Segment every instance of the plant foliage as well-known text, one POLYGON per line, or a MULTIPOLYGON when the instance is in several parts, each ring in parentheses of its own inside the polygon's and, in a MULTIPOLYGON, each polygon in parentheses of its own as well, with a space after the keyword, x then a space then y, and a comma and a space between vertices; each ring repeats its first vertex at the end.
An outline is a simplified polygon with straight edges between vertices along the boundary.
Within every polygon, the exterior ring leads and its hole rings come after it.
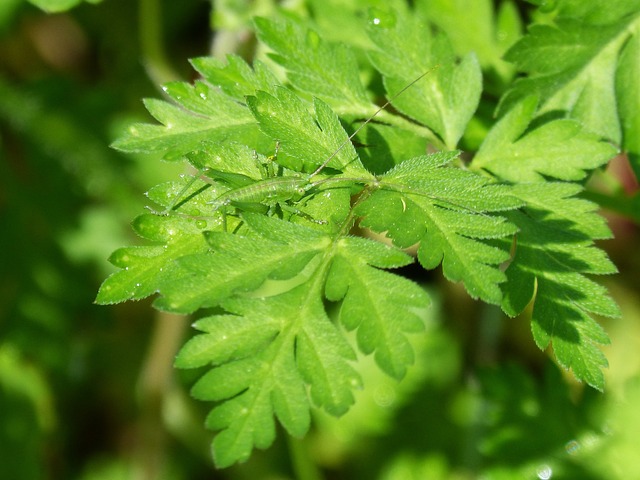
POLYGON ((237 56, 193 60, 200 77, 193 85, 177 81, 163 87, 170 100, 146 100, 146 107, 159 124, 136 124, 113 146, 126 152, 161 153, 166 160, 186 159, 195 170, 194 176, 152 188, 148 196, 159 206, 134 220, 134 230, 152 245, 121 248, 110 261, 122 269, 105 280, 96 300, 104 305, 157 294, 156 308, 179 313, 207 312, 194 324, 199 333, 185 344, 176 361, 178 368, 207 368, 192 390, 195 398, 215 402, 206 424, 218 432, 212 445, 216 465, 223 467, 248 458, 254 448, 266 448, 275 440, 275 418, 292 436, 303 437, 309 429, 312 407, 340 417, 354 404, 354 391, 364 387, 357 366, 358 355, 373 355, 381 370, 400 380, 415 360, 410 337, 422 331, 429 297, 420 286, 392 271, 413 262, 410 246, 424 270, 440 267, 447 280, 462 283, 471 297, 502 307, 507 316, 516 316, 532 305, 532 335, 541 350, 551 346, 560 364, 597 389, 604 388, 602 368, 608 365, 599 347, 609 340, 592 315, 618 317, 618 307, 590 276, 614 273, 616 269, 594 242, 611 236, 594 203, 580 198, 584 179, 623 148, 637 156, 639 80, 637 56, 640 3, 620 0, 605 8, 594 2, 562 1, 553 23, 535 26, 510 49, 505 58, 530 75, 512 83, 500 104, 500 118, 490 127, 473 159, 465 165, 459 148, 482 95, 481 63, 473 52, 458 56, 444 30, 434 34, 421 15, 397 1, 394 10, 370 10, 367 51, 330 41, 301 21, 284 17, 255 19, 258 40, 270 49, 269 59, 250 66, 237 56), (379 111, 366 80, 381 78, 394 111, 379 111), (347 132, 355 132, 363 144, 375 140, 372 154, 358 154, 347 132), (354 236, 354 227, 371 234, 354 236))

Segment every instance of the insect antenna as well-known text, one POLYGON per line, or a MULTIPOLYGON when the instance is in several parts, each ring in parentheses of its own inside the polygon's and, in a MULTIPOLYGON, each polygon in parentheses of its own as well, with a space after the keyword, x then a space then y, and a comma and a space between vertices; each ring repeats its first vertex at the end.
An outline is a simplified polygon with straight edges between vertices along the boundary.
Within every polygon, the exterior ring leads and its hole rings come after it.
POLYGON ((437 69, 440 65, 438 64, 420 75, 393 95, 367 119, 343 142, 339 146, 316 170, 309 175, 310 179, 322 171, 332 159, 336 157, 339 152, 369 123, 382 111, 388 107, 395 99, 427 75, 437 69))

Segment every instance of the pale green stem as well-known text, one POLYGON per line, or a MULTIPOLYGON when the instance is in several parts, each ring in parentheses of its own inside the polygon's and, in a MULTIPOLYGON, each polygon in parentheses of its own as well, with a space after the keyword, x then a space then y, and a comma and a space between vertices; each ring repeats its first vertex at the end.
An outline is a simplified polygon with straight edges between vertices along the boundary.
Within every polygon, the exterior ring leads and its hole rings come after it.
POLYGON ((132 456, 134 472, 133 480, 151 480, 165 477, 167 465, 165 461, 167 457, 166 451, 168 440, 167 430, 162 417, 163 408, 168 395, 173 385, 173 362, 182 340, 187 324, 187 317, 158 312, 149 346, 138 380, 138 401, 140 412, 137 428, 137 441, 134 446, 132 456))
POLYGON ((140 0, 139 7, 139 38, 143 64, 149 77, 155 85, 160 85, 171 81, 180 80, 180 76, 172 67, 166 56, 162 39, 162 18, 159 0, 140 0))
POLYGON ((303 440, 297 439, 289 435, 287 437, 290 457, 296 480, 323 480, 323 477, 317 466, 310 457, 306 445, 303 440))

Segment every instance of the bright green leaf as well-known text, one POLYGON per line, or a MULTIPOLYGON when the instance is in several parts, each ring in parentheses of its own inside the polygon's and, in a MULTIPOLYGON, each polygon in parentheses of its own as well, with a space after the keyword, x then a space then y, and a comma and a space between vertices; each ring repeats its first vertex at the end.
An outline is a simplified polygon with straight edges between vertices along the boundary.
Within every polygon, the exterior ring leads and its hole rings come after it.
POLYGON ((432 38, 427 22, 416 16, 406 18, 397 13, 375 11, 371 14, 382 17, 374 19, 369 30, 371 38, 379 49, 368 54, 372 62, 385 76, 386 91, 393 95, 414 80, 422 73, 429 72, 424 78, 415 83, 407 94, 398 96, 393 102, 394 106, 407 115, 432 129, 443 139, 445 146, 451 149, 455 148, 478 104, 482 87, 482 80, 479 63, 473 54, 466 55, 459 64, 454 63, 454 55, 447 38, 441 35, 432 38))
POLYGON ((584 130, 578 122, 565 119, 549 121, 531 130, 526 130, 536 111, 537 99, 532 95, 516 105, 499 120, 489 132, 473 161, 473 167, 487 169, 501 179, 512 182, 531 182, 544 180, 544 176, 571 181, 582 180, 588 171, 605 164, 616 154, 615 148, 603 142, 595 135, 584 130))
POLYGON ((289 80, 294 86, 302 91, 323 99, 332 105, 343 109, 346 103, 350 108, 358 111, 370 109, 371 105, 360 79, 355 56, 347 47, 341 44, 327 42, 312 30, 306 30, 290 20, 284 19, 274 20, 263 18, 255 18, 258 38, 277 53, 271 55, 287 70, 289 80))
MULTIPOLYGON (((518 69, 528 73, 529 77, 518 80, 502 99, 500 107, 503 112, 526 97, 536 93, 540 97, 541 112, 566 111, 570 117, 584 124, 586 128, 596 134, 619 144, 622 130, 616 106, 616 71, 621 47, 632 37, 634 26, 640 22, 640 2, 636 0, 616 2, 609 8, 597 10, 596 2, 581 2, 586 9, 578 11, 569 6, 556 20, 554 25, 533 25, 526 36, 515 44, 507 53, 505 58, 515 63, 518 69)), ((625 88, 632 88, 639 78, 634 78, 625 88)))
POLYGON ((576 377, 599 389, 603 389, 604 381, 601 369, 606 366, 606 360, 596 345, 608 343, 608 338, 602 329, 589 314, 594 314, 614 317, 619 316, 619 309, 603 287, 586 278, 585 274, 613 274, 616 270, 605 254, 593 245, 594 226, 601 220, 593 211, 595 206, 584 201, 572 199, 568 184, 540 184, 516 186, 512 193, 528 201, 527 214, 516 212, 506 214, 519 229, 514 259, 506 271, 508 281, 504 286, 505 294, 502 307, 510 315, 518 315, 535 295, 532 322, 532 329, 536 343, 543 350, 552 344, 556 357, 561 365, 572 370, 576 377), (596 217, 599 221, 593 221, 588 217, 596 217))

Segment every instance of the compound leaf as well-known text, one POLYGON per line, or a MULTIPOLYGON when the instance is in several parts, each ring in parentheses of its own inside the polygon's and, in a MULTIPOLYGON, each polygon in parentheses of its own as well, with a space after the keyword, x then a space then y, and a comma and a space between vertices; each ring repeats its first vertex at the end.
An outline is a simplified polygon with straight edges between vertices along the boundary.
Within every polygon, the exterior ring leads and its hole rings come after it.
POLYGON ((513 316, 519 314, 533 298, 532 331, 537 345, 543 350, 552 344, 556 357, 561 365, 572 370, 576 377, 599 389, 603 389, 604 381, 601 369, 607 365, 606 360, 596 345, 608 343, 608 337, 589 313, 613 317, 619 316, 619 309, 603 287, 586 278, 584 274, 610 274, 617 271, 604 253, 593 245, 594 233, 605 234, 601 219, 594 212, 596 205, 570 197, 580 190, 576 184, 537 183, 514 186, 513 194, 527 201, 528 206, 524 212, 510 212, 505 215, 519 228, 515 257, 506 272, 509 281, 504 286, 505 294, 502 305, 505 312, 513 316))
MULTIPOLYGON (((597 2, 584 2, 584 6, 567 5, 550 25, 533 25, 525 36, 506 52, 505 58, 514 63, 519 70, 528 73, 528 77, 516 81, 501 101, 500 111, 507 110, 524 98, 532 94, 539 95, 542 113, 559 110, 568 112, 569 116, 585 125, 587 129, 620 145, 622 130, 617 110, 618 95, 638 89, 639 77, 629 78, 631 83, 616 91, 616 71, 621 60, 620 53, 622 46, 637 36, 637 27, 640 23, 640 2, 636 0, 619 0, 607 3, 607 9, 600 8, 597 2)), ((624 76, 627 66, 620 73, 624 76)))
POLYGON ((370 111, 372 105, 360 80, 359 71, 355 56, 346 45, 326 41, 313 30, 307 30, 290 20, 283 18, 276 20, 256 17, 255 22, 257 34, 261 41, 274 50, 273 58, 287 70, 289 80, 297 89, 323 99, 342 112, 344 108, 359 111, 370 111))
MULTIPOLYGON (((429 299, 424 290, 412 282, 399 276, 371 267, 368 262, 383 263, 389 266, 385 258, 389 256, 385 250, 383 258, 368 259, 359 254, 361 249, 366 249, 373 253, 377 248, 367 249, 368 245, 361 245, 361 239, 344 238, 338 245, 338 255, 334 258, 327 280, 326 295, 329 300, 337 301, 342 300, 339 319, 348 330, 357 329, 357 338, 359 349, 366 354, 375 353, 375 358, 380 368, 393 377, 399 379, 403 378, 407 369, 414 361, 414 352, 406 334, 420 332, 425 328, 421 314, 429 303, 429 299)), ((408 263, 411 259, 407 255, 400 265, 408 263)))
POLYGON ((423 79, 413 85, 409 95, 401 95, 393 100, 393 104, 397 109, 435 131, 443 140, 447 148, 451 149, 455 148, 478 104, 482 87, 482 78, 479 64, 474 54, 467 54, 458 65, 454 61, 454 54, 447 38, 442 35, 432 36, 426 23, 418 15, 406 16, 398 12, 382 11, 374 10, 374 20, 370 24, 369 35, 379 49, 369 53, 369 57, 378 70, 385 75, 385 88, 391 95, 399 91, 416 78, 416 74, 427 72, 438 66, 423 79))
POLYGON ((112 144, 114 148, 127 152, 151 153, 161 152, 166 160, 179 159, 185 154, 198 148, 202 140, 221 141, 231 137, 237 141, 243 138, 255 139, 257 131, 254 119, 246 107, 205 82, 199 81, 192 85, 182 82, 172 82, 163 87, 166 93, 175 103, 153 99, 146 100, 145 105, 150 114, 163 125, 135 124, 130 127, 128 132, 112 144))
POLYGON ((425 268, 432 269, 442 262, 444 275, 452 281, 462 281, 473 298, 481 298, 489 303, 500 304, 501 294, 498 284, 507 280, 498 266, 509 258, 508 252, 487 244, 482 241, 513 235, 517 229, 502 217, 487 214, 521 207, 523 202, 511 196, 506 186, 492 184, 485 178, 467 171, 443 167, 456 156, 456 152, 447 152, 407 160, 380 177, 377 190, 373 191, 357 208, 357 212, 364 217, 362 225, 378 232, 385 232, 399 247, 408 247, 419 242, 418 259, 425 268))
POLYGON ((206 233, 207 240, 211 248, 210 252, 182 256, 166 269, 164 280, 159 289, 162 296, 153 304, 159 308, 173 312, 188 313, 200 308, 217 306, 221 301, 238 292, 255 290, 268 278, 284 279, 293 277, 303 269, 307 263, 327 246, 328 239, 311 236, 306 238, 298 238, 295 245, 274 242, 261 237, 246 237, 236 234, 212 231, 206 233))
POLYGON ((538 99, 534 96, 529 96, 518 103, 498 121, 488 133, 472 163, 473 167, 487 169, 501 179, 512 182, 533 182, 543 180, 544 176, 570 181, 582 180, 589 171, 607 163, 616 153, 616 149, 611 145, 601 141, 599 137, 585 130, 578 122, 567 119, 554 120, 543 124, 532 130, 526 130, 536 111, 538 99))
POLYGON ((101 286, 96 299, 96 303, 103 304, 110 304, 122 302, 128 300, 139 300, 157 292, 159 288, 165 273, 174 260, 188 254, 206 250, 207 246, 201 231, 190 222, 185 219, 164 217, 146 214, 138 217, 134 222, 134 227, 138 234, 152 241, 165 243, 165 245, 125 247, 118 249, 110 256, 109 261, 121 269, 107 278, 101 286))
POLYGON ((344 338, 326 316, 321 300, 320 282, 311 279, 316 286, 303 284, 283 294, 264 298, 236 298, 222 302, 222 306, 233 315, 220 315, 203 319, 196 324, 197 328, 206 331, 188 342, 178 356, 177 366, 188 368, 209 364, 213 366, 193 387, 193 395, 198 399, 221 402, 209 415, 206 423, 211 429, 220 430, 213 442, 214 459, 220 468, 247 459, 254 447, 267 448, 275 438, 274 414, 290 434, 300 437, 307 432, 310 422, 309 402, 305 386, 310 386, 310 396, 316 405, 335 415, 343 414, 353 402, 352 389, 360 386, 359 376, 348 363, 356 357, 344 338))
POLYGON ((318 99, 314 100, 315 117, 308 113, 306 105, 292 92, 284 87, 276 89, 276 96, 263 92, 258 92, 256 96, 247 98, 248 105, 263 131, 274 138, 278 138, 281 146, 278 159, 291 168, 302 170, 304 164, 309 169, 315 169, 331 157, 328 166, 353 174, 363 173, 364 169, 353 146, 350 142, 336 115, 325 103, 318 99), (293 161, 287 159, 293 156, 293 161))

